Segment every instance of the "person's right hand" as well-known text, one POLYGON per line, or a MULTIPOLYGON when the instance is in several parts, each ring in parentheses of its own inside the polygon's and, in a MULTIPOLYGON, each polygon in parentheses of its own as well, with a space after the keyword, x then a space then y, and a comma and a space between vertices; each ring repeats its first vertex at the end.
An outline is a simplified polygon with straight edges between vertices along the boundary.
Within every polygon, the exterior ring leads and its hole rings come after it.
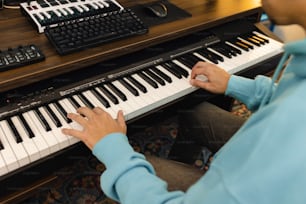
POLYGON ((227 88, 228 82, 230 78, 230 74, 228 73, 223 69, 213 64, 201 61, 201 62, 196 63, 194 67, 192 69, 191 75, 191 79, 190 81, 191 85, 202 88, 210 92, 218 94, 224 94, 227 88), (202 75, 207 78, 207 80, 203 80, 197 79, 197 77, 202 75))

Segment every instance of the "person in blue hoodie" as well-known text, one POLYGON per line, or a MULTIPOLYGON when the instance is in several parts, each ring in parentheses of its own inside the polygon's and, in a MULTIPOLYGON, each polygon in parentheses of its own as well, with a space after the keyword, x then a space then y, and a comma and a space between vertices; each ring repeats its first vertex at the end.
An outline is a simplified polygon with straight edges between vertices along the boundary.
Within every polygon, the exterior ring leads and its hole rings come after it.
MULTIPOLYGON (((68 114, 69 118, 83 126, 83 130, 69 129, 63 129, 63 133, 76 137, 83 141, 98 159, 107 166, 101 177, 101 186, 103 190, 110 198, 123 204, 136 204, 140 203, 151 204, 196 204, 201 203, 214 204, 218 203, 223 204, 306 204, 306 198, 306 105, 306 39, 284 45, 285 52, 278 66, 272 79, 264 76, 257 76, 254 80, 231 75, 214 65, 202 62, 197 63, 191 73, 191 84, 215 93, 222 93, 236 98, 247 105, 253 112, 251 116, 216 154, 207 172, 185 191, 175 190, 170 192, 167 188, 167 183, 157 176, 153 167, 142 154, 135 152, 129 143, 126 135, 127 129, 122 112, 117 113, 119 117, 115 120, 101 108, 88 109, 84 107, 78 108, 78 114, 72 113, 68 114), (196 79, 196 75, 205 75, 208 79, 207 83, 196 79), (282 69, 286 63, 286 70, 282 69)), ((306 29, 306 0, 262 0, 262 6, 272 21, 279 25, 298 24, 306 29)))

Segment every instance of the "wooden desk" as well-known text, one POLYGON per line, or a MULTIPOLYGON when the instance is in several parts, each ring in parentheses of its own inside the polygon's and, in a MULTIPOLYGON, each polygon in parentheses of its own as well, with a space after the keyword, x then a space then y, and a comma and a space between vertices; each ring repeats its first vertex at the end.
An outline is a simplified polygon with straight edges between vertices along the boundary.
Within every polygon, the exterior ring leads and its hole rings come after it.
MULTIPOLYGON (((1 35, 0 42, 0 49, 5 49, 22 45, 34 43, 42 50, 46 57, 45 61, 0 73, 0 92, 11 89, 57 75, 69 72, 95 64, 102 61, 139 50, 148 46, 153 45, 191 33, 203 29, 215 26, 219 24, 239 18, 239 16, 245 16, 254 14, 254 18, 259 18, 261 10, 259 0, 227 0, 226 4, 220 0, 213 1, 216 3, 205 3, 209 0, 171 0, 172 3, 192 14, 192 18, 187 18, 173 22, 156 26, 150 28, 149 33, 141 36, 133 37, 82 51, 64 56, 58 55, 44 34, 39 34, 32 26, 27 19, 23 16, 19 10, 5 9, 0 11, 0 31, 1 35)), ((118 0, 125 6, 131 6, 135 4, 135 1, 130 0, 118 0)), ((149 2, 150 1, 136 1, 139 3, 149 2)))

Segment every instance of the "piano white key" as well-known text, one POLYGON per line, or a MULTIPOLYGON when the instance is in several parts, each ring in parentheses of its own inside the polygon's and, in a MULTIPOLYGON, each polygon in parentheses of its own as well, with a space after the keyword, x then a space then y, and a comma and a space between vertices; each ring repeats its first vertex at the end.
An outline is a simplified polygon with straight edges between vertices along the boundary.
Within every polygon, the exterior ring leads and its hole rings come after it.
POLYGON ((41 157, 44 157, 51 153, 50 152, 48 144, 42 136, 41 134, 33 122, 28 112, 26 112, 22 114, 26 120, 28 124, 35 136, 36 137, 31 138, 31 139, 36 145, 36 146, 40 153, 41 157))
MULTIPOLYGON (((125 113, 127 114, 133 111, 133 106, 128 100, 124 101, 110 88, 106 86, 105 86, 110 92, 118 98, 119 104, 115 105, 117 106, 117 109, 115 117, 116 119, 118 111, 121 110, 125 113)), ((116 81, 112 81, 111 83, 121 91, 120 88, 117 87, 117 85, 116 81)))
POLYGON ((95 3, 97 2, 90 2, 90 5, 96 10, 100 9, 99 8, 99 6, 95 3))
POLYGON ((211 61, 197 52, 193 52, 193 55, 197 56, 199 58, 204 61, 214 64, 215 64, 215 63, 211 61))
MULTIPOLYGON (((159 96, 159 100, 163 100, 163 98, 168 98, 169 100, 175 95, 173 94, 177 92, 176 86, 175 88, 173 83, 173 81, 171 84, 165 83, 167 84, 163 86, 163 85, 158 84, 159 86, 155 91, 160 94, 157 95, 159 96)), ((148 76, 146 77, 148 77, 154 81, 155 81, 152 77, 148 76)))
POLYGON ((122 111, 126 114, 130 114, 134 112, 139 108, 140 108, 141 104, 139 104, 134 100, 133 99, 135 96, 131 94, 130 94, 129 90, 128 90, 118 81, 113 81, 113 84, 127 96, 127 101, 124 101, 124 104, 127 104, 127 109, 126 109, 122 111))
MULTIPOLYGON (((113 110, 113 114, 111 114, 113 118, 116 118, 117 116, 118 111, 125 109, 123 108, 125 107, 121 105, 121 101, 123 100, 119 99, 119 97, 115 94, 114 94, 110 88, 106 86, 104 86, 104 88, 114 95, 118 100, 119 103, 117 104, 116 105, 113 101, 109 100, 110 106, 111 104, 111 109, 113 110)), ((108 99, 108 98, 100 89, 96 89, 100 94, 104 96, 108 99)))
POLYGON ((206 48, 210 51, 223 57, 224 58, 224 62, 220 62, 220 60, 218 66, 221 67, 225 67, 229 69, 233 69, 234 67, 238 66, 237 62, 237 58, 234 56, 231 58, 229 58, 225 56, 221 53, 220 53, 217 51, 211 48, 206 48))
POLYGON ((270 38, 266 36, 261 33, 260 33, 256 31, 252 31, 252 33, 260 37, 268 40, 270 38))
POLYGON ((44 12, 41 14, 46 15, 44 16, 48 19, 51 19, 51 15, 47 12, 44 12))
POLYGON ((151 107, 154 108, 161 106, 162 103, 163 105, 163 94, 164 94, 166 98, 166 96, 170 95, 166 93, 165 94, 162 90, 160 91, 159 92, 159 88, 154 88, 150 85, 144 80, 140 77, 138 75, 134 74, 133 77, 143 85, 146 87, 148 92, 147 93, 150 98, 152 98, 152 102, 151 107))
POLYGON ((43 15, 42 14, 37 12, 36 14, 39 18, 42 22, 44 19, 45 19, 43 15))
POLYGON ((237 56, 235 60, 236 60, 237 63, 235 67, 226 68, 226 70, 230 73, 236 73, 240 71, 257 63, 264 61, 264 60, 281 53, 283 52, 282 44, 272 39, 268 39, 271 41, 260 47, 257 47, 248 51, 246 51, 231 43, 227 41, 225 43, 241 51, 241 54, 237 56))
POLYGON ((109 7, 109 3, 108 3, 105 1, 101 1, 101 2, 105 7, 109 7))
POLYGON ((69 14, 68 10, 65 8, 61 8, 63 9, 58 9, 59 12, 65 16, 68 16, 69 14))
POLYGON ((137 74, 132 74, 132 78, 133 77, 141 84, 147 89, 147 93, 145 95, 148 101, 151 100, 153 102, 155 102, 159 100, 159 98, 156 94, 156 92, 152 86, 150 85, 137 74))
POLYGON ((101 103, 99 101, 89 90, 82 92, 83 94, 87 99, 88 100, 96 107, 99 107, 105 109, 104 105, 101 103))
POLYGON ((10 144, 9 143, 1 125, 0 123, 0 139, 3 145, 4 149, 3 149, 0 151, 3 158, 5 162, 8 172, 12 171, 19 168, 19 164, 14 152, 10 144))
POLYGON ((65 7, 67 8, 63 8, 66 9, 70 14, 71 15, 75 14, 74 13, 74 11, 69 7, 65 7))
POLYGON ((132 100, 136 102, 135 103, 139 105, 139 108, 147 106, 151 104, 152 103, 150 99, 149 101, 146 96, 145 98, 144 95, 146 95, 146 93, 144 93, 140 90, 132 83, 128 80, 126 79, 124 80, 128 81, 130 85, 138 91, 139 95, 140 96, 135 96, 131 93, 128 90, 125 86, 124 89, 125 90, 126 90, 128 91, 126 91, 129 96, 129 98, 134 99, 132 100))
MULTIPOLYGON (((66 121, 58 111, 56 107, 55 107, 53 103, 49 104, 49 106, 50 108, 58 118, 60 121, 62 125, 63 126, 59 129, 61 130, 63 128, 70 128, 68 129, 72 128, 72 126, 66 122, 66 121)), ((79 142, 79 139, 78 139, 74 137, 69 135, 64 135, 69 139, 69 143, 72 144, 79 142)), ((61 134, 63 134, 62 132, 61 134)))
POLYGON ((139 90, 137 86, 132 83, 129 84, 134 87, 137 91, 138 89, 139 94, 140 95, 136 97, 136 100, 140 101, 138 102, 140 103, 144 105, 144 106, 148 106, 153 103, 152 100, 152 98, 148 97, 148 92, 144 93, 140 90, 139 90))
POLYGON ((22 139, 22 144, 28 155, 31 162, 35 161, 39 159, 40 159, 40 155, 39 151, 36 146, 34 142, 28 137, 24 128, 20 122, 20 120, 16 117, 18 116, 14 116, 13 118, 12 116, 12 121, 14 124, 22 139))
MULTIPOLYGON (((156 66, 156 67, 166 74, 171 78, 172 82, 175 86, 177 91, 179 92, 191 86, 189 82, 190 78, 189 76, 186 80, 186 78, 179 79, 176 77, 166 69, 163 66, 160 65, 156 66)), ((173 62, 180 65, 181 64, 180 62, 179 64, 177 60, 173 60, 173 62)))
MULTIPOLYGON (((179 66, 183 68, 188 69, 188 67, 180 62, 181 61, 175 60, 172 61, 177 64, 179 66)), ((195 78, 198 79, 202 81, 207 81, 207 78, 203 75, 199 75, 195 78)), ((187 79, 190 80, 190 79, 191 78, 187 79)), ((191 71, 190 72, 191 74, 191 71)))
POLYGON ((95 107, 99 107, 103 109, 107 112, 114 118, 116 118, 116 114, 117 114, 110 106, 109 108, 103 107, 105 106, 101 103, 100 102, 90 91, 85 91, 84 94, 88 99, 91 102, 95 105, 97 106, 95 107))
MULTIPOLYGON (((114 104, 100 89, 96 88, 95 89, 96 91, 107 99, 110 105, 110 109, 113 110, 109 112, 113 118, 116 118, 117 116, 118 111, 122 109, 118 104, 114 104)), ((106 87, 105 88, 108 90, 106 87)))
POLYGON ((76 5, 75 8, 81 13, 85 12, 84 11, 82 7, 80 6, 82 5, 76 5))
MULTIPOLYGON (((76 109, 73 106, 69 101, 68 99, 64 98, 65 99, 61 99, 59 102, 66 111, 68 113, 76 113, 76 109)), ((83 130, 83 127, 79 124, 73 121, 73 122, 70 123, 71 127, 78 130, 83 130)))
POLYGON ((88 12, 90 9, 85 5, 79 5, 84 11, 88 12))
POLYGON ((86 105, 82 102, 84 101, 80 100, 80 98, 76 95, 71 96, 74 98, 81 107, 85 107, 86 105))
POLYGON ((28 113, 31 118, 33 123, 44 139, 47 143, 48 144, 50 153, 53 153, 59 150, 60 148, 58 143, 51 131, 46 131, 41 124, 41 123, 34 112, 35 111, 29 111, 28 113))
MULTIPOLYGON (((188 72, 188 76, 187 78, 181 77, 183 78, 178 80, 181 81, 179 82, 184 81, 184 83, 183 87, 188 87, 190 86, 190 82, 191 68, 188 67, 179 61, 180 60, 175 59, 171 61, 174 63, 175 63, 175 64, 188 72)), ((176 81, 177 80, 176 76, 175 79, 172 79, 176 81)), ((170 72, 167 73, 171 74, 170 72)), ((173 74, 172 76, 174 77, 173 74)))
POLYGON ((54 9, 53 12, 59 17, 63 16, 62 15, 62 14, 58 9, 54 9))
POLYGON ((183 69, 188 72, 188 77, 186 78, 183 77, 183 80, 187 82, 188 84, 189 82, 191 71, 191 69, 179 62, 179 61, 175 59, 171 61, 183 69))
POLYGON ((8 172, 7 166, 4 160, 1 150, 0 151, 0 176, 7 174, 8 172))
POLYGON ((60 130, 56 127, 49 115, 43 107, 38 108, 50 126, 51 127, 51 131, 56 139, 60 147, 60 149, 62 149, 69 146, 70 145, 69 140, 69 138, 65 135, 62 134, 60 130))
MULTIPOLYGON (((173 75, 169 71, 162 67, 163 66, 158 65, 157 68, 158 68, 163 72, 168 75, 171 79, 173 84, 172 86, 176 87, 176 92, 174 92, 172 98, 175 99, 188 94, 198 89, 198 88, 195 87, 190 85, 189 81, 191 77, 179 79, 173 75)), ((173 62, 180 66, 184 68, 189 68, 183 65, 183 64, 176 60, 173 60, 173 62)))
POLYGON ((14 138, 13 134, 11 131, 10 127, 8 125, 7 121, 0 121, 0 124, 3 130, 3 132, 5 132, 6 137, 9 143, 12 148, 15 155, 19 164, 19 166, 23 166, 30 163, 30 160, 28 155, 22 144, 23 143, 17 143, 15 139, 14 138))
POLYGON ((131 93, 130 93, 128 89, 118 82, 115 82, 117 83, 113 83, 127 96, 128 101, 128 105, 132 108, 129 110, 123 110, 124 116, 125 114, 125 119, 128 120, 133 118, 137 116, 137 112, 140 111, 148 105, 147 101, 143 100, 142 101, 141 94, 138 96, 136 96, 131 93))
POLYGON ((100 8, 103 9, 105 7, 107 7, 100 1, 97 2, 100 8))

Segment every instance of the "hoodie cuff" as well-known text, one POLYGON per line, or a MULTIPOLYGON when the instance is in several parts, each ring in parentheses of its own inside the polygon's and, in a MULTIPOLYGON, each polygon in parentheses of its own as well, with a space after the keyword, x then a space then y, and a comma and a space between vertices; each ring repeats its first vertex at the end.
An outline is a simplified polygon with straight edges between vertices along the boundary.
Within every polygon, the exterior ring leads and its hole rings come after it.
POLYGON ((127 136, 121 133, 113 133, 108 135, 99 141, 94 147, 92 151, 95 156, 107 167, 114 165, 125 157, 130 155, 134 153, 134 152, 133 148, 129 144, 127 136))
POLYGON ((254 94, 254 80, 238 76, 232 74, 228 83, 227 89, 225 93, 225 95, 233 97, 241 101, 244 101, 249 98, 250 95, 254 94))

